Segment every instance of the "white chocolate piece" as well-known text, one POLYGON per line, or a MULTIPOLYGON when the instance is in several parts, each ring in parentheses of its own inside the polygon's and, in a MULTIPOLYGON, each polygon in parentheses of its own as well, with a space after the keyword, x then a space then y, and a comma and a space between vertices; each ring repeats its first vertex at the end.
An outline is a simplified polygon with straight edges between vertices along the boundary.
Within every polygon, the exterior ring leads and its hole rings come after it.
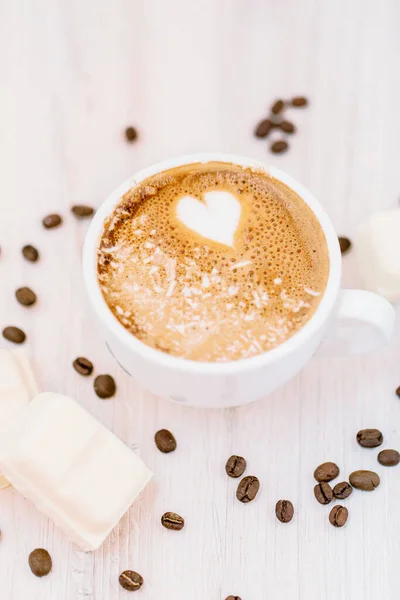
POLYGON ((152 474, 140 458, 76 402, 68 397, 53 393, 42 393, 35 397, 19 414, 0 441, 0 467, 17 490, 30 500, 78 545, 85 550, 95 550, 100 546, 151 478, 152 474))
MULTIPOLYGON (((26 356, 22 350, 6 351, 8 350, 0 350, 0 433, 3 429, 7 428, 12 420, 18 413, 39 391, 29 362, 26 356)), ((0 472, 0 489, 6 488, 10 485, 9 481, 0 472)))
POLYGON ((390 301, 395 302, 400 300, 400 209, 377 213, 371 216, 366 224, 360 227, 357 243, 357 251, 361 274, 366 287, 370 290, 384 296, 390 301))

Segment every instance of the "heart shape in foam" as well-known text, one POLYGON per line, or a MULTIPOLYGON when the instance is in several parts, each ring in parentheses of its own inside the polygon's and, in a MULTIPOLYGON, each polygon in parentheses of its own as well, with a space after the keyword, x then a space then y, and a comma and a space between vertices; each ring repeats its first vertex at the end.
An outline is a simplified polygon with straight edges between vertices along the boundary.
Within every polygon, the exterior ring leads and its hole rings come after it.
POLYGON ((176 208, 176 214, 179 221, 194 232, 210 240, 233 247, 235 234, 241 217, 242 205, 235 195, 226 191, 217 191, 215 190, 203 193, 204 202, 200 201, 196 198, 191 196, 185 196, 179 199, 176 208))

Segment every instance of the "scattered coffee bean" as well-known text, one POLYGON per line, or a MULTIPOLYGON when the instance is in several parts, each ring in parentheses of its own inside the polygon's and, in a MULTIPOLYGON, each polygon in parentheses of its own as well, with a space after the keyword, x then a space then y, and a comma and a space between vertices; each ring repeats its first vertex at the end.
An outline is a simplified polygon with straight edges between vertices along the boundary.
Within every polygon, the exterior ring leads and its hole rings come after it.
POLYGON ((91 207, 86 205, 74 205, 76 206, 72 206, 71 210, 74 215, 79 218, 86 218, 92 216, 95 210, 91 207))
POLYGON ((328 504, 332 501, 333 497, 333 492, 331 487, 327 482, 322 482, 315 485, 314 489, 314 493, 315 497, 319 503, 324 505, 328 504))
POLYGON ((358 443, 363 447, 370 448, 374 448, 380 446, 383 442, 383 435, 379 430, 375 429, 363 429, 365 430, 360 430, 357 434, 356 438, 358 443))
POLYGON ((242 599, 238 596, 235 596, 231 595, 227 597, 226 600, 240 600, 242 599))
POLYGON ((176 440, 173 434, 169 430, 163 429, 156 432, 155 437, 155 442, 158 449, 163 453, 168 453, 172 452, 176 450, 177 444, 176 440))
POLYGON ((35 576, 40 577, 47 576, 50 572, 52 568, 52 560, 50 555, 47 550, 39 548, 41 549, 36 549, 30 553, 28 561, 30 569, 35 576))
POLYGON ((400 460, 400 454, 398 451, 391 449, 385 449, 387 450, 382 450, 378 455, 378 460, 381 465, 386 466, 396 466, 399 464, 400 460))
POLYGON ((271 107, 271 113, 275 115, 279 114, 283 109, 285 105, 284 101, 280 99, 278 100, 276 100, 271 107))
POLYGON ((297 107, 303 107, 308 105, 308 100, 306 97, 298 96, 297 97, 293 97, 291 101, 292 106, 297 107))
POLYGON ((39 253, 37 249, 34 246, 30 245, 25 245, 22 249, 22 253, 25 259, 31 262, 36 262, 39 258, 39 253))
POLYGON ((171 530, 179 531, 183 529, 185 522, 183 518, 179 515, 173 512, 166 512, 161 518, 161 522, 164 527, 171 530))
POLYGON ((127 127, 125 131, 125 136, 127 140, 127 141, 132 142, 136 140, 138 136, 137 130, 133 127, 129 126, 131 127, 127 127))
POLYGON ((338 238, 341 252, 342 255, 346 254, 350 249, 352 245, 351 240, 346 237, 339 236, 338 238))
POLYGON ((254 135, 259 138, 265 138, 269 133, 274 126, 274 125, 270 119, 263 119, 258 125, 255 130, 254 135))
POLYGON ((9 341, 14 343, 17 344, 21 344, 25 341, 26 337, 26 335, 23 330, 17 327, 13 326, 9 326, 5 328, 4 328, 2 332, 3 337, 9 341))
POLYGON ((235 478, 241 477, 246 469, 247 464, 245 459, 242 456, 232 455, 228 460, 225 467, 226 472, 230 477, 235 478))
POLYGON ((314 472, 314 478, 319 482, 328 482, 336 478, 339 474, 339 468, 335 463, 331 462, 327 462, 318 466, 314 472))
POLYGON ((285 121, 284 119, 279 125, 280 129, 286 133, 290 134, 295 133, 296 129, 293 123, 289 121, 285 121))
POLYGON ((396 390, 396 394, 400 399, 400 385, 396 390))
POLYGON ((43 226, 47 229, 53 228, 57 227, 62 224, 62 218, 60 215, 56 214, 51 214, 47 216, 42 220, 42 222, 43 226))
POLYGON ((331 524, 335 527, 343 527, 347 521, 348 517, 348 512, 347 508, 340 505, 337 505, 332 508, 329 515, 329 520, 331 524))
POLYGON ((18 302, 24 306, 31 306, 35 303, 37 299, 36 295, 30 288, 26 287, 23 287, 16 290, 15 295, 18 302))
POLYGON ((94 389, 97 396, 103 399, 107 399, 115 395, 116 390, 116 386, 115 381, 112 376, 108 375, 100 375, 95 378, 94 383, 94 389))
POLYGON ((337 484, 336 484, 333 489, 333 494, 335 498, 340 499, 344 499, 348 498, 351 494, 353 490, 352 486, 347 482, 341 482, 337 484))
POLYGON ((143 585, 144 581, 142 576, 136 572, 130 570, 126 570, 120 574, 119 579, 119 583, 121 587, 128 591, 136 591, 140 589, 143 585))
POLYGON ((91 361, 84 357, 77 357, 73 362, 73 366, 76 371, 80 374, 84 376, 90 376, 93 371, 93 365, 91 361))
POLYGON ((373 491, 378 487, 380 483, 380 479, 378 475, 374 472, 366 470, 359 470, 352 473, 349 478, 350 484, 354 487, 361 490, 366 491, 373 491))
POLYGON ((284 140, 278 140, 271 144, 270 150, 274 153, 282 153, 288 150, 289 147, 287 142, 284 140))
POLYGON ((259 490, 260 484, 258 478, 254 476, 245 476, 241 481, 238 486, 236 494, 237 499, 243 503, 247 503, 254 500, 259 490))
POLYGON ((277 517, 279 521, 283 523, 287 523, 291 521, 293 517, 294 513, 294 508, 292 503, 288 500, 279 500, 276 504, 275 512, 277 517))

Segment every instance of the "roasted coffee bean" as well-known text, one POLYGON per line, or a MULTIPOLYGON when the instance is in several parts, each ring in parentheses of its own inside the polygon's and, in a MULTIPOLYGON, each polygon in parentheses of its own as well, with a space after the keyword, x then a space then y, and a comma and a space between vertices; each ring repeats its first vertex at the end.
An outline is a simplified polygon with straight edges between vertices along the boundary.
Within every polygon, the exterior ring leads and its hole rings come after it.
POLYGON ((339 468, 335 463, 331 462, 327 462, 318 466, 314 472, 314 478, 319 482, 328 482, 336 478, 339 474, 339 468))
POLYGON ((163 429, 156 432, 155 437, 155 442, 158 449, 163 453, 169 453, 175 451, 177 444, 176 440, 173 434, 169 430, 163 429))
POLYGON ((293 123, 289 121, 282 121, 279 125, 280 129, 286 133, 290 134, 295 133, 296 129, 293 123))
POLYGON ((287 142, 284 140, 280 140, 276 141, 271 145, 270 150, 274 153, 282 153, 288 150, 289 147, 287 142))
POLYGON ((120 574, 119 578, 119 582, 122 588, 128 591, 136 591, 140 589, 144 583, 143 577, 136 572, 130 570, 126 570, 120 574))
POLYGON ((34 246, 30 245, 25 245, 22 249, 22 253, 25 259, 31 262, 36 262, 39 258, 39 253, 37 249, 34 246))
POLYGON ((4 328, 2 332, 3 337, 9 341, 18 344, 20 344, 24 342, 26 338, 26 333, 25 335, 24 331, 17 327, 13 326, 9 326, 5 328, 4 328))
POLYGON ((400 399, 400 385, 396 390, 396 394, 400 399))
POLYGON ((348 509, 340 505, 337 505, 332 508, 329 515, 329 520, 331 524, 335 527, 343 527, 347 521, 348 517, 348 509))
POLYGON ((185 522, 183 518, 179 515, 173 512, 166 512, 161 518, 161 522, 164 527, 171 530, 179 531, 183 529, 185 522))
POLYGON ((47 216, 42 220, 42 222, 43 226, 47 229, 53 228, 57 227, 62 224, 62 218, 60 215, 56 214, 51 214, 47 216))
POLYGON ((348 498, 351 494, 353 490, 352 486, 347 482, 341 482, 337 484, 336 484, 333 489, 333 494, 335 498, 340 499, 344 499, 348 498))
POLYGON ((298 96, 293 98, 292 98, 291 102, 292 106, 297 107, 303 107, 308 105, 308 100, 306 97, 298 96))
POLYGON ((259 490, 260 484, 258 478, 254 476, 245 476, 241 481, 238 486, 236 493, 237 499, 243 503, 247 503, 254 500, 259 490))
POLYGON ((30 553, 28 561, 29 562, 29 566, 33 574, 38 577, 42 577, 48 575, 52 568, 52 560, 50 555, 48 551, 40 548, 41 549, 36 549, 30 553))
POLYGON ((97 396, 103 399, 107 399, 115 395, 116 390, 116 386, 115 381, 112 376, 108 375, 100 375, 95 378, 94 383, 94 389, 97 396))
POLYGON ((86 205, 74 205, 76 206, 72 206, 71 210, 74 215, 79 218, 86 218, 92 216, 95 210, 91 207, 86 205))
POLYGON ((275 115, 279 114, 283 109, 285 105, 284 101, 280 99, 278 100, 276 100, 271 107, 271 113, 275 115))
POLYGON ((15 295, 18 302, 24 306, 31 306, 35 303, 37 299, 36 295, 30 288, 26 287, 23 287, 16 290, 15 295))
POLYGON ((231 595, 227 597, 226 600, 240 600, 242 599, 238 596, 233 596, 231 595))
POLYGON ((228 460, 225 467, 226 472, 230 477, 235 478, 241 477, 246 469, 247 464, 245 459, 242 456, 232 455, 228 460))
POLYGON ((346 237, 339 236, 338 238, 341 252, 342 255, 346 254, 351 248, 352 244, 350 240, 346 237))
POLYGON ((125 131, 125 136, 127 140, 127 141, 132 142, 136 140, 138 136, 137 130, 134 127, 130 126, 131 127, 127 127, 125 131))
POLYGON ((275 510, 276 516, 281 523, 287 523, 291 521, 293 517, 294 513, 294 508, 292 503, 288 500, 279 500, 276 504, 275 510))
POLYGON ((372 491, 376 489, 380 483, 380 479, 377 473, 367 470, 359 470, 352 473, 349 478, 350 484, 354 487, 361 490, 366 491, 372 491))
POLYGON ((254 135, 259 138, 265 138, 273 128, 275 126, 274 125, 270 119, 263 119, 257 126, 254 132, 254 135))
POLYGON ((383 442, 383 435, 379 430, 375 429, 363 429, 365 430, 360 430, 357 434, 356 438, 358 443, 363 447, 370 448, 374 448, 380 446, 383 442))
POLYGON ((315 497, 319 503, 324 505, 328 504, 332 501, 333 497, 333 492, 331 487, 327 482, 322 482, 315 485, 314 489, 314 493, 315 497))
POLYGON ((396 466, 399 464, 400 460, 400 454, 398 451, 391 449, 385 449, 387 450, 382 450, 378 455, 378 460, 381 465, 386 466, 396 466))
POLYGON ((93 365, 91 361, 84 357, 77 357, 73 362, 73 366, 76 371, 80 374, 84 376, 89 376, 93 371, 93 365))

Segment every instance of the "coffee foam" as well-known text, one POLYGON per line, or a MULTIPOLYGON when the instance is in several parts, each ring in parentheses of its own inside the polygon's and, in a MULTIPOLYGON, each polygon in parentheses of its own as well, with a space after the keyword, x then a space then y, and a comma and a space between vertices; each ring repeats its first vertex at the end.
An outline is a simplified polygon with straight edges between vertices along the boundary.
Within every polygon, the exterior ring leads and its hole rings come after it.
POLYGON ((127 193, 106 223, 99 250, 98 263, 99 280, 104 297, 116 317, 130 332, 149 345, 174 355, 202 361, 223 361, 247 357, 270 350, 283 342, 304 325, 316 309, 326 285, 329 268, 328 251, 323 233, 313 213, 297 195, 283 184, 262 173, 223 163, 210 163, 181 167, 150 178, 127 193))

